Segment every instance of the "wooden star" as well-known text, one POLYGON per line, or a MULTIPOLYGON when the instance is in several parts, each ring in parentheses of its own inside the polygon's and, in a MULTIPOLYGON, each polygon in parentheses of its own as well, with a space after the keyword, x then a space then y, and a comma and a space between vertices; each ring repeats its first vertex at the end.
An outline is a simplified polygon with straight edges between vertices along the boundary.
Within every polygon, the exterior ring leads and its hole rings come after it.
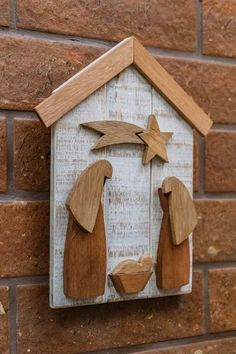
POLYGON ((147 164, 148 163, 156 156, 158 156, 162 161, 167 162, 168 162, 168 158, 167 154, 166 145, 170 138, 172 137, 173 133, 171 132, 161 132, 155 116, 154 115, 150 115, 149 117, 147 130, 137 135, 143 140, 146 145, 143 156, 143 164, 147 164))

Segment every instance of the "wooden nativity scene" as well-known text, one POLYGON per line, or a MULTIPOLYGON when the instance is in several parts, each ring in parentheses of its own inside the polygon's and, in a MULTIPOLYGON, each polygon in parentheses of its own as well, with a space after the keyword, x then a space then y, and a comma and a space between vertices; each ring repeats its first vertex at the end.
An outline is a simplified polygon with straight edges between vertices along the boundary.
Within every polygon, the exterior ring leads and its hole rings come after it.
POLYGON ((46 127, 52 127, 51 142, 50 261, 50 304, 53 308, 85 305, 189 293, 192 287, 192 233, 197 224, 197 216, 192 199, 193 179, 193 128, 203 135, 207 134, 212 124, 211 120, 145 48, 133 37, 126 39, 86 67, 58 88, 34 109, 46 127))

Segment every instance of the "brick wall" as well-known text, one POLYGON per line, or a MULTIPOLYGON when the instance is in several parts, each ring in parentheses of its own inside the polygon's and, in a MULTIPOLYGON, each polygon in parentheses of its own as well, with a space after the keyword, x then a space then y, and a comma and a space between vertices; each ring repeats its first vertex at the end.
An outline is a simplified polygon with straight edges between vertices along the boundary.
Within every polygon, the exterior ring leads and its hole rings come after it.
POLYGON ((100 353, 111 353, 194 354, 230 354, 236 352, 236 87, 236 0, 147 0, 102 0, 79 1, 67 0, 0 0, 0 219, 0 353, 66 354, 96 351, 100 353), (48 309, 49 186, 50 131, 45 129, 31 109, 50 94, 53 89, 123 38, 135 34, 151 51, 180 84, 214 120, 213 129, 205 139, 195 135, 194 187, 199 223, 194 235, 194 267, 193 292, 189 295, 62 310, 48 309))

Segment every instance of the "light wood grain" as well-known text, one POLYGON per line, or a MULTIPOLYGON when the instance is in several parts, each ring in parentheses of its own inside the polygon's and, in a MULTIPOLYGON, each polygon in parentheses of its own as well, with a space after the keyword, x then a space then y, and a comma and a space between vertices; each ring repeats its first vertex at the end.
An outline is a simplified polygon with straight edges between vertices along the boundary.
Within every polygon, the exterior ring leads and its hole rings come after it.
POLYGON ((67 232, 64 255, 64 292, 66 296, 78 298, 79 297, 85 298, 92 297, 96 297, 104 294, 105 289, 106 269, 106 241, 104 221, 103 210, 100 202, 95 225, 92 233, 88 233, 80 228, 80 227, 70 215, 69 218, 67 232))
POLYGON ((152 258, 149 256, 141 256, 138 261, 132 260, 126 260, 120 263, 115 267, 110 275, 112 281, 117 292, 127 294, 139 292, 143 290, 152 274, 151 270, 152 266, 152 258))
POLYGON ((139 42, 137 39, 134 39, 134 64, 137 68, 153 86, 157 91, 161 93, 164 97, 179 113, 190 125, 203 135, 206 135, 213 123, 209 116, 203 112, 203 111, 193 100, 176 82, 173 78, 156 60, 139 42))
POLYGON ((170 210, 169 208, 170 215, 170 219, 172 235, 174 244, 177 245, 181 244, 193 231, 197 224, 197 214, 194 205, 193 201, 186 186, 176 177, 168 177, 163 181, 162 188, 163 193, 170 193, 170 202, 170 210))
MULTIPOLYGON (((51 204, 50 299, 51 306, 55 308, 90 305, 94 304, 135 299, 165 296, 176 294, 183 294, 191 292, 191 270, 188 284, 175 290, 165 290, 156 288, 156 278, 153 273, 144 289, 140 292, 128 295, 117 293, 111 281, 106 282, 104 295, 94 298, 79 298, 65 297, 63 289, 63 259, 68 220, 68 212, 65 206, 66 199, 77 178, 88 165, 99 159, 106 159, 113 165, 113 176, 105 184, 102 198, 107 239, 107 274, 111 273, 115 266, 126 259, 138 259, 140 255, 150 255, 156 263, 156 255, 162 217, 162 213, 156 192, 165 177, 174 175, 180 178, 192 191, 192 129, 149 84, 137 71, 132 65, 94 93, 79 105, 69 112, 52 127, 51 204), (158 117, 158 123, 162 132, 175 132, 167 145, 169 163, 164 164, 156 158, 152 160, 152 164, 142 166, 143 145, 114 146, 91 152, 91 146, 97 141, 97 134, 90 130, 82 128, 79 124, 91 121, 104 119, 125 121, 143 127, 147 126, 148 116, 153 113, 158 117)), ((192 242, 190 237, 190 257, 192 248, 192 242)))
POLYGON ((35 109, 45 126, 49 127, 65 114, 85 99, 104 84, 130 65, 133 63, 133 38, 127 38, 115 47, 103 55, 70 79, 56 90, 46 99, 35 108, 35 109))
POLYGON ((88 166, 85 170, 77 179, 75 183, 73 188, 70 193, 67 200, 66 205, 71 214, 75 220, 84 230, 88 232, 92 232, 96 221, 98 210, 100 203, 104 184, 106 178, 111 178, 112 174, 112 166, 108 161, 104 160, 100 160, 88 166))
POLYGON ((138 135, 144 142, 146 146, 144 151, 143 158, 143 164, 147 164, 148 163, 156 156, 158 156, 162 161, 167 162, 168 162, 168 158, 167 154, 166 145, 173 134, 172 132, 166 132, 162 133, 157 122, 155 115, 150 115, 149 117, 147 130, 143 132, 138 134, 138 135))
POLYGON ((111 274, 109 275, 117 292, 123 294, 131 294, 140 292, 144 289, 152 274, 152 272, 138 272, 140 273, 136 273, 126 274, 128 273, 120 274, 111 274))
POLYGON ((140 127, 126 122, 118 121, 109 121, 105 120, 103 121, 99 121, 87 122, 80 125, 89 128, 98 132, 104 135, 93 145, 92 150, 94 150, 113 145, 130 143, 131 144, 145 144, 136 134, 141 132, 144 130, 140 127))
POLYGON ((127 260, 123 261, 116 266, 112 271, 112 274, 116 274, 120 273, 124 274, 125 273, 129 274, 133 273, 144 272, 150 271, 152 266, 152 258, 149 256, 141 256, 138 261, 132 260, 127 260))
POLYGON ((203 135, 207 134, 212 124, 212 120, 203 111, 193 100, 175 81, 168 73, 142 45, 134 36, 126 39, 103 55, 78 73, 58 88, 47 98, 35 108, 35 110, 47 128, 54 123, 64 115, 103 85, 114 77, 127 67, 132 64, 140 71, 153 86, 157 90, 158 90, 192 127, 196 129, 203 135))
POLYGON ((190 270, 190 258, 189 239, 184 240, 181 244, 177 246, 173 243, 171 231, 169 209, 169 196, 165 194, 159 189, 158 189, 161 205, 163 212, 163 217, 161 226, 157 256, 156 274, 157 286, 162 289, 173 289, 181 287, 189 282, 190 270))

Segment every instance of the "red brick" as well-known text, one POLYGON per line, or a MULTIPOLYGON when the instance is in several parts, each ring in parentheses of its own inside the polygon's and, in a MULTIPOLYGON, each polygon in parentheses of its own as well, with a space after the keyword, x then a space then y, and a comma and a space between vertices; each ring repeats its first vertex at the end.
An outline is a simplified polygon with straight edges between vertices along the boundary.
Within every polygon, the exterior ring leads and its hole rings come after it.
POLYGON ((0 203, 0 276, 3 277, 20 276, 46 274, 48 273, 49 231, 49 206, 47 201, 36 201, 34 202, 24 202, 0 203))
POLYGON ((9 354, 9 331, 8 314, 9 308, 8 291, 8 287, 2 286, 0 288, 0 338, 0 353, 3 354, 9 354))
POLYGON ((236 192, 236 132, 227 132, 219 131, 217 132, 212 132, 206 137, 205 152, 205 190, 208 192, 236 192))
POLYGON ((211 329, 212 332, 221 332, 225 331, 236 330, 236 309, 235 305, 236 301, 236 268, 231 268, 229 269, 223 269, 211 270, 209 273, 209 297, 210 307, 211 329))
POLYGON ((151 0, 147 2, 140 0, 124 0, 116 1, 104 0, 99 2, 95 0, 90 0, 89 2, 68 0, 67 2, 60 0, 56 1, 50 0, 46 2, 42 0, 18 0, 17 12, 18 16, 18 27, 40 30, 43 31, 76 35, 83 37, 117 41, 129 36, 134 35, 142 41, 145 45, 176 49, 188 51, 195 51, 196 47, 196 9, 194 0, 178 0, 176 3, 171 0, 151 0))
POLYGON ((6 192, 7 190, 7 140, 6 123, 6 119, 1 117, 0 118, 0 167, 1 165, 0 172, 0 192, 6 192))
POLYGON ((236 200, 200 200, 195 202, 198 215, 198 225, 194 232, 194 245, 193 252, 195 262, 214 261, 235 261, 236 259, 236 200))
POLYGON ((42 353, 47 354, 51 353, 58 354, 78 353, 106 348, 126 346, 162 340, 199 335, 203 333, 202 275, 198 271, 194 276, 194 289, 192 294, 158 299, 141 300, 126 302, 57 310, 48 308, 48 289, 46 285, 27 285, 18 287, 18 342, 19 354, 25 354, 29 348, 31 354, 42 353))
POLYGON ((199 188, 199 152, 199 136, 194 130, 194 151, 193 168, 193 188, 194 192, 198 192, 199 188))
POLYGON ((0 36, 0 51, 1 55, 0 62, 1 81, 0 90, 0 108, 6 109, 27 110, 31 110, 46 97, 50 95, 53 89, 57 87, 80 70, 84 66, 92 61, 102 53, 105 49, 102 50, 94 47, 77 44, 69 45, 58 42, 45 40, 41 40, 18 36, 13 37, 9 36, 0 36))
POLYGON ((0 0, 0 26, 9 26, 10 18, 10 1, 8 0, 0 0))
POLYGON ((50 129, 46 129, 41 122, 34 120, 15 119, 14 124, 14 156, 15 178, 16 189, 43 191, 49 191, 50 164, 50 129))
POLYGON ((236 57, 236 43, 235 39, 236 33, 236 24, 235 20, 236 14, 236 0, 203 0, 203 50, 205 54, 224 56, 236 57))
POLYGON ((236 84, 235 86, 236 69, 236 65, 227 65, 223 64, 209 63, 198 61, 167 58, 159 57, 158 60, 166 69, 186 91, 201 106, 205 112, 210 114, 215 123, 236 123, 236 84))
MULTIPOLYGON (((68 45, 57 42, 18 37, 0 36, 0 51, 2 54, 0 61, 0 69, 3 73, 2 84, 0 88, 0 108, 31 110, 37 104, 50 94, 54 88, 58 86, 105 51, 105 49, 100 49, 90 46, 76 44, 72 45, 68 45), (27 51, 28 55, 24 56, 27 51)), ((236 122, 236 87, 234 80, 236 73, 236 66, 230 65, 208 64, 197 61, 178 60, 174 59, 160 57, 159 61, 176 79, 179 83, 198 103, 205 111, 210 113, 215 122, 220 123, 232 123, 236 122)))
POLYGON ((184 345, 176 346, 169 348, 165 349, 153 350, 135 353, 136 354, 236 354, 236 339, 232 337, 232 338, 223 339, 219 340, 214 340, 196 343, 188 345, 184 345))

